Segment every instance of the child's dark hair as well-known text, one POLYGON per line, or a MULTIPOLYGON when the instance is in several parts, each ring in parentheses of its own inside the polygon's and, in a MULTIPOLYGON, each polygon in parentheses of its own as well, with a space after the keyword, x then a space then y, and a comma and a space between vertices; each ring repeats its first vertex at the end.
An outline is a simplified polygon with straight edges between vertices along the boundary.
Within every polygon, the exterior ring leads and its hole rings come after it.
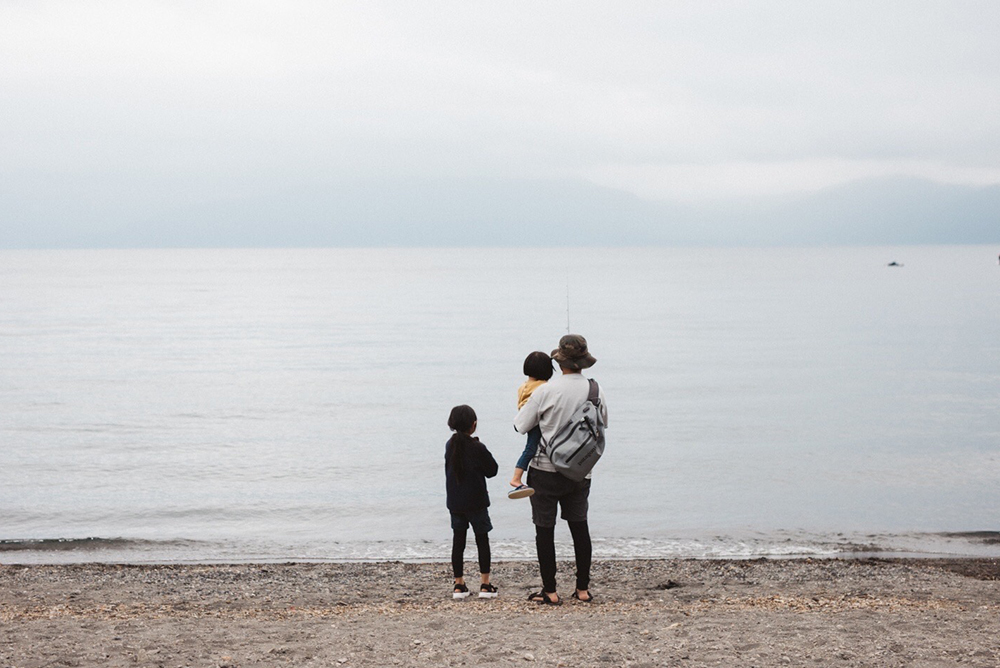
POLYGON ((459 433, 467 434, 471 431, 473 426, 477 421, 477 417, 474 409, 467 405, 460 405, 454 407, 451 411, 447 423, 450 429, 459 433))
POLYGON ((523 367, 523 371, 525 375, 539 380, 548 380, 552 377, 553 373, 552 359, 547 353, 536 351, 529 354, 525 359, 523 367))
POLYGON ((451 437, 446 453, 446 460, 457 479, 461 480, 464 476, 465 451, 466 447, 473 439, 470 434, 477 419, 474 409, 467 405, 460 405, 453 408, 448 419, 448 426, 456 433, 451 437))

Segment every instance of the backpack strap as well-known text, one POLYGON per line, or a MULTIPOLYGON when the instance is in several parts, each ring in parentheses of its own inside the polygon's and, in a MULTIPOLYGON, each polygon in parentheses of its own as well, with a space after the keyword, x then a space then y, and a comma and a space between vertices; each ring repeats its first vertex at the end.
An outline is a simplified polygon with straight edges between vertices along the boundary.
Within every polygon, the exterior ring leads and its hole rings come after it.
POLYGON ((600 406, 599 393, 599 387, 597 383, 594 379, 590 378, 589 381, 590 388, 589 389, 588 401, 599 407, 600 406))

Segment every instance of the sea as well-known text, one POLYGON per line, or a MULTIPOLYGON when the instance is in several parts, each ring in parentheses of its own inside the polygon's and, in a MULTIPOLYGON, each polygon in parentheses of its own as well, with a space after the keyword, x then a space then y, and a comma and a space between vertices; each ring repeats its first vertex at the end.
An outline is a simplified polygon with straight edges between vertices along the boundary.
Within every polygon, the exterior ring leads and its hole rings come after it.
MULTIPOLYGON (((512 430, 524 356, 535 350, 550 352, 567 330, 585 336, 598 363, 587 371, 606 392, 609 415, 607 450, 593 474, 590 521, 597 558, 746 558, 888 556, 1000 556, 1000 267, 992 245, 790 248, 0 250, 0 563, 185 563, 327 561, 447 561, 452 536, 445 501, 443 458, 449 409, 463 403, 477 410, 480 437, 501 465, 490 485, 494 559, 532 559, 535 547, 529 501, 507 499, 508 481, 525 440, 512 430)), ((572 558, 564 522, 556 532, 560 556, 572 558)))

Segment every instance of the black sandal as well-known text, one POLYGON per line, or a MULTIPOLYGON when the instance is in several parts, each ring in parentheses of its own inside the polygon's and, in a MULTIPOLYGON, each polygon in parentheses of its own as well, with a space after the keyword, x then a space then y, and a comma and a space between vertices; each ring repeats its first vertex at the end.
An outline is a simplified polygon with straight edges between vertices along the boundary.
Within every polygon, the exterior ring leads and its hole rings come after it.
POLYGON ((588 598, 584 599, 580 598, 579 593, 580 590, 576 590, 572 595, 572 599, 573 598, 583 603, 591 603, 594 599, 594 594, 588 591, 588 598))
POLYGON ((547 605, 562 605, 562 601, 553 599, 544 591, 540 591, 529 595, 528 600, 537 603, 547 605))

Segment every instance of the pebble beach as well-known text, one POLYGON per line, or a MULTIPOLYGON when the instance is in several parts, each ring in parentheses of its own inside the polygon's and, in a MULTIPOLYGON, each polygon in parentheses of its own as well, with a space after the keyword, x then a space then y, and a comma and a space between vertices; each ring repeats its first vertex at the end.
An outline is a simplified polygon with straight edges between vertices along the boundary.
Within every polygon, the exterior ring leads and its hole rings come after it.
POLYGON ((525 601, 540 582, 533 562, 495 563, 492 580, 501 588, 499 599, 452 601, 449 565, 440 563, 348 563, 200 565, 0 565, 0 665, 13 668, 90 665, 231 668, 255 666, 701 666, 995 666, 1000 664, 1000 559, 761 560, 746 561, 676 560, 603 561, 593 564, 593 604, 570 600, 572 563, 560 563, 561 606, 543 606, 525 601))

